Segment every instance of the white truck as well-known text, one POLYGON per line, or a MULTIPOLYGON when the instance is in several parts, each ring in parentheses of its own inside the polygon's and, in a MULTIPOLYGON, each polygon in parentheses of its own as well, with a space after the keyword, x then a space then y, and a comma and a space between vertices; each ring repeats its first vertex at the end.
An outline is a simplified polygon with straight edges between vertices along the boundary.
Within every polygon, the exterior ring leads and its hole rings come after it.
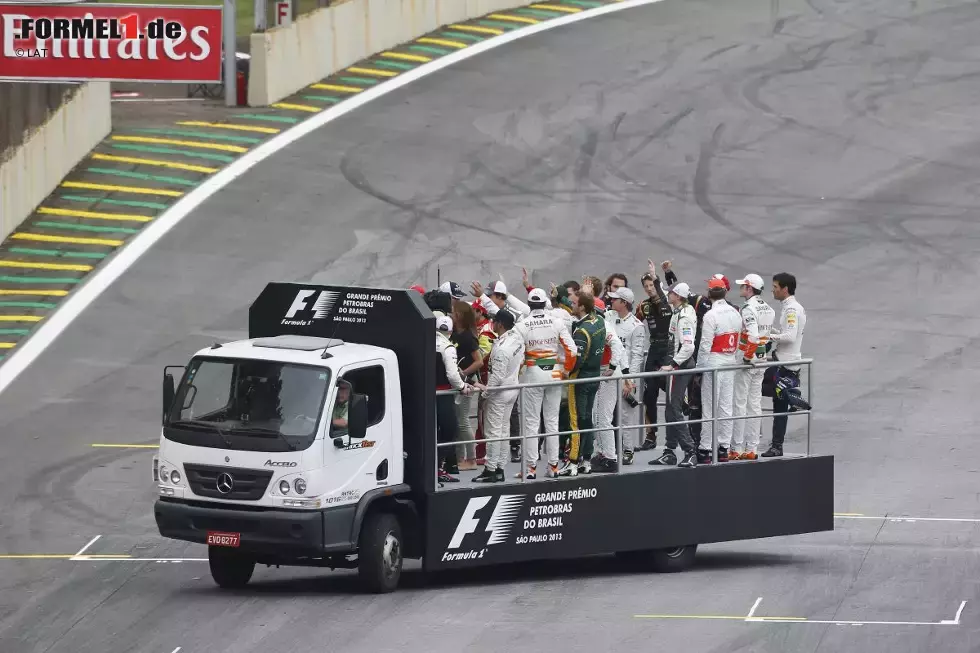
POLYGON ((356 568, 366 590, 385 593, 397 587, 405 558, 421 559, 424 571, 538 559, 617 553, 651 560, 660 570, 679 570, 692 564, 697 544, 833 530, 833 457, 813 456, 759 462, 574 477, 492 485, 466 484, 437 492, 435 432, 435 318, 418 293, 410 290, 269 283, 249 309, 249 339, 210 346, 192 355, 178 384, 167 366, 164 370, 162 434, 152 473, 160 494, 153 508, 159 531, 164 537, 206 544, 212 577, 220 587, 237 588, 248 584, 256 564, 356 568), (765 511, 729 511, 729 496, 768 496, 765 511))

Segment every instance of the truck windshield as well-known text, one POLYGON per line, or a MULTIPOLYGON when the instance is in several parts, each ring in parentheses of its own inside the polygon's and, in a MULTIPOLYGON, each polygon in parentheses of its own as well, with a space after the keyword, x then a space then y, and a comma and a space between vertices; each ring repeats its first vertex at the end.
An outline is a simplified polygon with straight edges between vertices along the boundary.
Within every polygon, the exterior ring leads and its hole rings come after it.
POLYGON ((164 436, 168 439, 190 445, 228 449, 275 452, 305 449, 311 445, 316 436, 330 379, 330 370, 318 367, 250 359, 202 359, 192 360, 178 389, 164 428, 164 436))

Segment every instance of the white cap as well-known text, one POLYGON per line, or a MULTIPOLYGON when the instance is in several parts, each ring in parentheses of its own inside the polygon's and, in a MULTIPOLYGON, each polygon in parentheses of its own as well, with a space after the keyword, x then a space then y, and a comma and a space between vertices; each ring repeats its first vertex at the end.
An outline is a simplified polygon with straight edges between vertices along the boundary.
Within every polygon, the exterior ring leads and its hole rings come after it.
POLYGON ((690 294, 690 289, 689 284, 682 282, 676 284, 671 288, 670 292, 674 293, 686 300, 690 294))
POLYGON ((764 280, 759 275, 752 273, 754 274, 749 274, 743 279, 736 280, 736 285, 749 285, 757 290, 762 290, 764 287, 764 280))
POLYGON ((528 294, 528 303, 548 303, 549 299, 547 295, 543 289, 537 288, 533 288, 528 294))
POLYGON ((501 281, 496 281, 493 285, 490 291, 491 294, 495 293, 499 293, 505 295, 509 294, 508 293, 506 285, 501 281))
POLYGON ((607 297, 611 299, 617 298, 622 300, 631 305, 635 302, 635 297, 633 291, 627 287, 623 287, 607 293, 607 297))
POLYGON ((436 318, 436 329, 450 334, 453 330, 453 323, 452 318, 444 315, 436 318))

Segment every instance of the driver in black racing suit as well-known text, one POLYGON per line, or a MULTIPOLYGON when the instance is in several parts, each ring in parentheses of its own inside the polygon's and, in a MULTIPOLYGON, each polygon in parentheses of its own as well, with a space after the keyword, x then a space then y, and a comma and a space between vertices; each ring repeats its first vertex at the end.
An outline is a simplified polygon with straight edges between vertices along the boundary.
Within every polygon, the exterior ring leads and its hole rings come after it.
MULTIPOLYGON (((656 271, 656 266, 652 260, 648 260, 649 272, 643 275, 641 281, 648 296, 636 309, 636 317, 647 326, 649 333, 649 349, 645 360, 644 372, 659 371, 668 355, 670 322, 673 315, 673 310, 668 301, 656 271)), ((657 425, 657 401, 660 390, 664 388, 664 377, 644 379, 643 401, 647 424, 657 425)), ((657 447, 657 427, 653 426, 647 430, 645 439, 638 449, 643 451, 657 447)), ((668 285, 672 285, 677 279, 670 270, 670 261, 664 261, 663 266, 668 285)))

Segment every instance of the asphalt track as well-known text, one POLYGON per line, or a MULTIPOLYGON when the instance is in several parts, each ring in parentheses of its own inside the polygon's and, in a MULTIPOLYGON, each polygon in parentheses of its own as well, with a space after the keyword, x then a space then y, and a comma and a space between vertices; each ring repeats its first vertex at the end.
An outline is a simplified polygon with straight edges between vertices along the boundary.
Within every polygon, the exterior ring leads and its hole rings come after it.
MULTIPOLYGON (((251 170, 185 220, 92 305, 0 398, 0 496, 0 649, 7 653, 227 651, 646 651, 975 651, 980 637, 979 450, 973 440, 980 410, 973 399, 980 323, 973 314, 977 199, 980 6, 968 2, 664 1, 523 39, 427 78, 345 116, 251 170), (92 448, 93 443, 154 443, 158 433, 160 372, 210 342, 244 335, 247 305, 269 279, 400 285, 452 278, 464 282, 502 273, 516 287, 524 264, 539 282, 621 269, 637 280, 648 257, 673 259, 682 279, 698 283, 716 270, 728 274, 794 272, 808 317, 805 353, 816 358, 813 451, 837 456, 837 511, 871 517, 839 520, 833 533, 703 547, 696 570, 671 576, 639 574, 605 559, 527 566, 422 580, 409 572, 403 591, 380 597, 358 595, 350 572, 260 569, 247 592, 219 593, 202 563, 68 558, 100 535, 85 554, 198 559, 205 551, 156 536, 148 450, 92 448), (894 521, 883 514, 976 521, 894 521), (63 558, 12 558, 19 554, 61 554, 63 558), (796 620, 745 621, 749 614, 796 620)), ((766 497, 724 497, 733 511, 766 510, 766 497)), ((801 450, 801 431, 795 431, 790 449, 801 450)))

